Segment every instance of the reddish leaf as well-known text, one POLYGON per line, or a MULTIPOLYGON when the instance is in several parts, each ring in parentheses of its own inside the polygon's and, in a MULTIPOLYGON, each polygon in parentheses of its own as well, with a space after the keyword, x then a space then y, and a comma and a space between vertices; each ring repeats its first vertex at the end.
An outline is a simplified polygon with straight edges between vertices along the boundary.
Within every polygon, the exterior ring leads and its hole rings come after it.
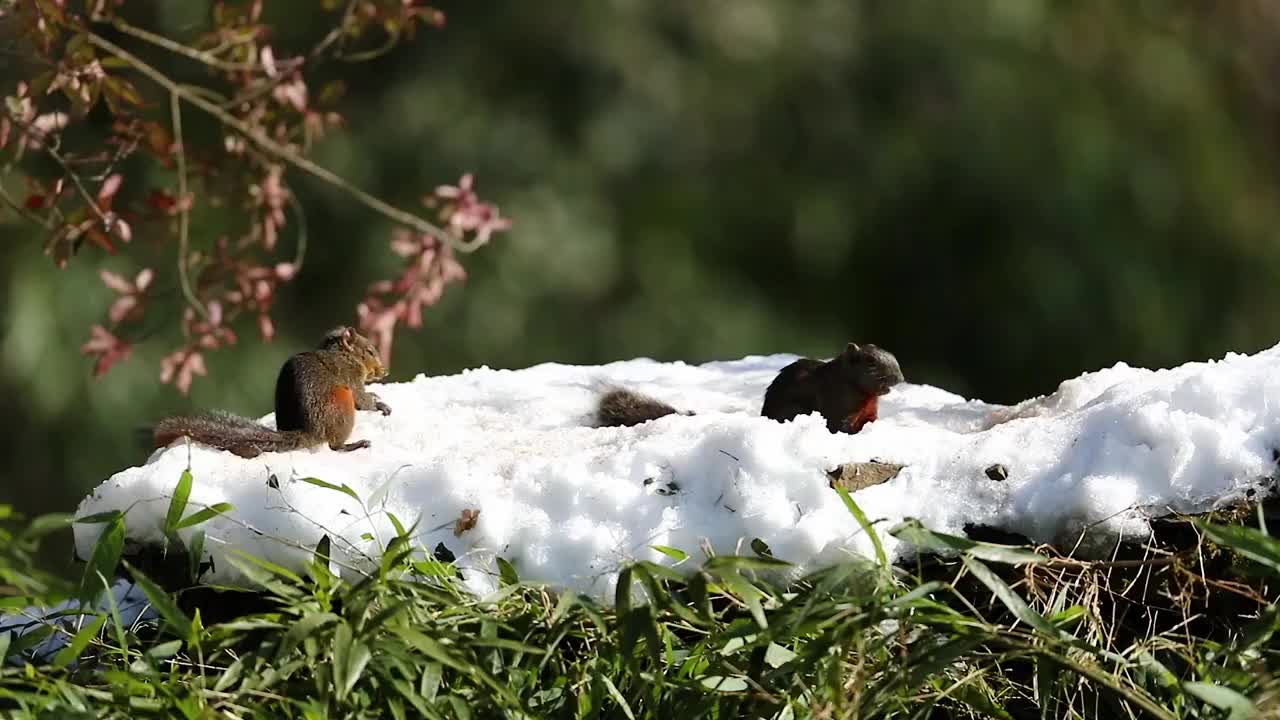
POLYGON ((276 77, 279 73, 271 46, 267 45, 262 47, 259 54, 261 66, 268 77, 276 77))
POLYGON ((113 324, 119 324, 139 306, 138 296, 130 294, 119 298, 113 302, 109 310, 108 315, 113 324))
POLYGON ((111 243, 109 237, 95 226, 87 228, 84 232, 83 236, 110 254, 116 254, 116 247, 111 243))
POLYGON ((193 348, 187 347, 174 352, 162 359, 160 377, 162 384, 168 384, 172 382, 181 393, 187 394, 196 375, 205 376, 207 372, 202 355, 193 348))
POLYGON ((44 140, 49 134, 65 129, 69 121, 68 113, 58 112, 51 112, 36 116, 31 122, 23 138, 29 147, 36 149, 41 148, 44 140))
POLYGON ((99 274, 104 285, 116 292, 122 294, 132 294, 135 290, 134 285, 119 275, 108 270, 101 270, 99 274))
POLYGON ((131 227, 124 219, 116 218, 112 225, 114 233, 124 242, 127 243, 131 241, 132 235, 131 227))
POLYGON ((158 189, 152 189, 148 195, 146 200, 147 204, 156 210, 167 214, 171 212, 178 202, 175 197, 166 191, 158 189))
POLYGON ((94 325, 91 329, 91 338, 80 348, 83 354, 94 356, 95 360, 93 373, 95 377, 100 377, 110 370, 115 364, 128 358, 132 350, 132 346, 128 343, 124 342, 100 325, 94 325))
POLYGON ((258 315, 258 324, 260 333, 265 341, 271 341, 274 337, 275 330, 273 322, 270 316, 264 313, 258 315))
POLYGON ((290 106, 299 112, 305 112, 307 108, 307 86, 300 76, 296 76, 293 80, 277 85, 272 92, 273 98, 282 105, 290 106))
POLYGON ((97 200, 100 208, 104 210, 110 208, 111 200, 118 191, 123 181, 123 176, 119 173, 114 173, 106 178, 101 185, 97 194, 97 200))
POLYGON ((476 527, 481 510, 477 509, 464 509, 455 523, 453 532, 456 538, 464 533, 476 527))

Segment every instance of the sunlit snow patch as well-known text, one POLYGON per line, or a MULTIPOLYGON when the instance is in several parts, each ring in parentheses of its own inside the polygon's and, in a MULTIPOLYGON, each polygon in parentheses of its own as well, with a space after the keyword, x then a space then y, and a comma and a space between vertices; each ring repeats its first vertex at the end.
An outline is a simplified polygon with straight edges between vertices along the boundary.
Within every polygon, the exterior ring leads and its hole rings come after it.
MULTIPOLYGON (((781 425, 758 416, 764 388, 794 356, 753 357, 698 366, 637 360, 595 367, 546 364, 519 371, 483 369, 377 387, 394 414, 360 413, 352 439, 371 439, 373 448, 346 454, 319 449, 241 459, 229 453, 179 443, 105 481, 78 509, 81 516, 125 507, 130 540, 161 543, 169 497, 188 462, 196 479, 189 508, 229 501, 235 510, 202 526, 214 568, 206 582, 246 582, 226 555, 234 548, 298 570, 322 536, 332 537, 335 560, 353 572, 369 563, 395 534, 390 514, 415 530, 422 549, 447 548, 472 588, 481 594, 496 587, 496 556, 509 560, 523 580, 549 583, 610 600, 620 566, 636 559, 673 563, 653 546, 677 547, 697 558, 707 546, 720 554, 747 553, 754 537, 803 572, 857 553, 870 556, 871 544, 828 483, 827 471, 840 464, 874 459, 906 465, 894 480, 856 492, 855 500, 882 531, 911 516, 935 530, 961 535, 968 524, 995 526, 1041 541, 1073 542, 1086 527, 1095 540, 1142 539, 1149 531, 1147 518, 1172 511, 1199 512, 1269 488, 1280 440, 1280 346, 1261 353, 1155 371, 1118 366, 1064 382, 1055 394, 1013 407, 989 405, 926 386, 900 385, 881 403, 881 418, 855 436, 830 434, 816 414, 781 425), (697 415, 671 416, 633 428, 589 428, 592 403, 607 382, 642 390, 697 415), (309 476, 349 487, 359 499, 301 481, 309 476), (480 510, 473 528, 454 535, 463 510, 480 510), (995 463, 1008 470, 1002 482, 983 472, 995 463)), ((76 526, 78 554, 87 558, 101 526, 76 526)), ((886 551, 897 559, 912 549, 882 533, 886 551)))

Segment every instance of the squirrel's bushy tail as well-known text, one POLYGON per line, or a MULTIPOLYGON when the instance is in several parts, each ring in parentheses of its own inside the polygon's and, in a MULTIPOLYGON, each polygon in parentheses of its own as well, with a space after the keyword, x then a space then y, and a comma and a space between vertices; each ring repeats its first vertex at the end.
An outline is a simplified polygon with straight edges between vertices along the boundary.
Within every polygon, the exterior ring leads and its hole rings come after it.
POLYGON ((310 438, 302 431, 277 431, 248 418, 224 412, 215 411, 198 415, 172 417, 159 421, 151 431, 155 448, 163 447, 182 437, 188 437, 197 442, 231 452, 241 457, 252 458, 264 452, 271 452, 295 450, 312 444, 310 438))
POLYGON ((596 419, 598 426, 605 427, 632 426, 672 414, 692 415, 688 412, 681 413, 671 406, 659 400, 625 389, 612 389, 602 395, 597 408, 596 419))

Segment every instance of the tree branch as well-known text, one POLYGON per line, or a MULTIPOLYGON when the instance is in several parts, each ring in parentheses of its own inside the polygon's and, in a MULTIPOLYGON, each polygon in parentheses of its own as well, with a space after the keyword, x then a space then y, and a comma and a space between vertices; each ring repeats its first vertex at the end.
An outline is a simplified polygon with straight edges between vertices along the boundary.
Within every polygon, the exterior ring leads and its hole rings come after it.
MULTIPOLYGON (((114 212, 104 213, 93 193, 88 190, 79 174, 72 167, 72 162, 61 154, 59 150, 61 139, 60 135, 39 130, 10 111, 6 111, 7 116, 12 123, 20 128, 28 137, 38 139, 42 150, 61 168, 65 176, 70 179, 76 191, 92 213, 102 225, 103 232, 109 233, 114 230, 117 217, 114 212)), ((36 221, 47 229, 51 227, 50 222, 36 221)), ((51 210, 56 211, 56 203, 51 205, 51 210)), ((5 201, 11 201, 6 192, 5 201)), ((34 218, 24 213, 30 220, 34 218)), ((59 218, 63 217, 59 211, 59 218)))
POLYGON ((178 271, 181 289, 186 300, 205 320, 209 320, 208 308, 201 302, 192 289, 188 269, 189 218, 190 206, 188 195, 185 152, 181 116, 181 103, 177 94, 170 94, 172 125, 174 136, 174 151, 178 183, 178 196, 179 226, 178 271))
POLYGON ((43 142, 45 151, 63 170, 70 179, 83 200, 90 210, 102 224, 103 232, 111 232, 114 227, 114 213, 110 217, 102 211, 95 197, 84 184, 78 173, 73 170, 68 162, 57 149, 58 138, 50 139, 44 137, 43 142))
POLYGON ((247 90, 243 95, 221 103, 221 107, 225 109, 235 107, 243 103, 249 103, 271 92, 287 78, 291 72, 301 71, 306 64, 316 60, 333 45, 343 38, 347 24, 351 21, 354 16, 357 4, 356 0, 349 0, 343 14, 342 20, 317 44, 308 52, 306 58, 298 62, 293 62, 291 67, 278 73, 275 77, 269 78, 255 87, 247 90))
POLYGON ((174 53, 217 69, 232 72, 242 72, 252 70, 255 66, 252 62, 246 63, 236 63, 225 61, 209 53, 191 48, 187 46, 133 25, 117 16, 112 19, 112 24, 117 30, 174 53))
POLYGON ((372 210, 395 222, 408 227, 419 233, 427 234, 447 240, 460 252, 470 252, 478 248, 481 243, 468 243, 430 222, 414 214, 399 209, 362 190, 336 174, 269 138, 264 131, 253 128, 215 104, 170 79, 166 75, 112 42, 91 31, 88 36, 91 43, 122 60, 165 89, 173 96, 189 103, 241 134, 267 154, 344 191, 372 210))

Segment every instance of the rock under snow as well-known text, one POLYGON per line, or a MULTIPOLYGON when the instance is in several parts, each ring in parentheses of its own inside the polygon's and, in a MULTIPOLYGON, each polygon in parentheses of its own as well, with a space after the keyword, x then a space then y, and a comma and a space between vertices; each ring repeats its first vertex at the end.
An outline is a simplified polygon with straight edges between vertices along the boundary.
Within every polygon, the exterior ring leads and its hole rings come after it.
POLYGON ((49 607, 29 607, 18 611, 6 610, 0 617, 0 634, 8 634, 10 642, 46 627, 53 627, 53 632, 21 653, 9 656, 7 663, 20 666, 29 661, 39 664, 51 662, 57 653, 68 644, 70 639, 88 623, 92 622, 94 614, 111 611, 113 604, 123 627, 133 627, 137 622, 153 619, 157 615, 140 587, 126 580, 118 579, 108 589, 111 595, 109 599, 103 594, 93 603, 87 605, 76 600, 68 600, 49 607))
MULTIPOLYGON (((911 516, 938 531, 961 534, 968 523, 996 526, 1041 541, 1072 542, 1088 527, 1094 540, 1141 539, 1149 532, 1147 518, 1172 511, 1201 512, 1269 487, 1280 439, 1280 351, 1280 346, 1258 354, 1153 371, 1120 365, 1064 382, 1055 394, 1010 408, 967 400, 935 387, 904 384, 882 399, 880 419, 855 436, 829 433, 817 414, 782 424, 758 417, 764 388, 794 356, 755 357, 698 366, 637 360, 592 367, 546 364, 518 371, 484 369, 375 387, 394 414, 360 413, 352 439, 370 439, 373 448, 345 454, 322 448, 245 459, 183 441, 110 478, 79 506, 79 515, 129 508, 126 520, 131 541, 159 542, 170 495, 188 461, 195 478, 189 508, 229 501, 235 510, 202 526, 215 569, 206 582, 245 582, 226 555, 232 547, 298 570, 323 535, 331 536, 335 560, 356 568, 376 557, 395 532, 388 513, 416 529, 418 544, 428 552, 442 543, 456 558, 469 586, 481 594, 496 587, 496 556, 509 560, 523 580, 550 583, 610 601, 620 566, 635 559, 674 563, 652 546, 675 546, 700 559, 704 545, 720 554, 747 553, 754 537, 803 572, 857 553, 871 555, 871 544, 830 486, 827 472, 843 463, 877 460, 905 466, 893 479, 854 493, 855 500, 881 530, 911 516), (608 382, 643 391, 697 415, 668 417, 633 428, 590 428, 593 401, 608 382), (349 486, 361 499, 299 481, 307 476, 349 486), (480 510, 473 528, 455 536, 455 524, 465 510, 480 510)), ((87 558, 101 526, 76 525, 78 555, 87 558)), ((881 533, 891 558, 911 553, 911 548, 881 533)))

